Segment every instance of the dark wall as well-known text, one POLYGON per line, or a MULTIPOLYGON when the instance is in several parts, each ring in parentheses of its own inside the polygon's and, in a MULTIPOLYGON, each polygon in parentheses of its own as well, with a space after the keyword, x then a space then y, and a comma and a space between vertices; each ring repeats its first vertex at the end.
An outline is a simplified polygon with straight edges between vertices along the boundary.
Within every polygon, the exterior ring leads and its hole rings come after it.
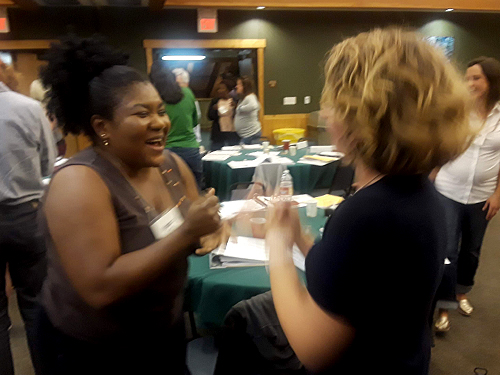
POLYGON ((265 52, 265 81, 278 80, 275 88, 265 87, 265 114, 304 113, 318 109, 322 83, 322 62, 329 48, 344 38, 378 26, 401 25, 418 29, 426 35, 455 37, 455 51, 454 58, 462 68, 468 60, 479 55, 489 55, 500 59, 500 44, 497 39, 500 34, 500 14, 471 13, 381 12, 291 11, 241 11, 219 10, 219 32, 215 34, 198 34, 196 30, 196 10, 167 9, 153 14, 146 8, 99 8, 78 7, 74 8, 44 8, 35 12, 22 11, 18 9, 9 9, 11 33, 0 35, 0 39, 50 39, 59 37, 69 32, 85 37, 98 32, 108 37, 109 42, 129 53, 132 65, 141 70, 146 70, 146 61, 142 41, 148 39, 260 38, 268 40, 265 52), (282 106, 283 96, 297 96, 297 106, 282 106), (308 105, 302 104, 305 95, 312 95, 312 103, 308 105))

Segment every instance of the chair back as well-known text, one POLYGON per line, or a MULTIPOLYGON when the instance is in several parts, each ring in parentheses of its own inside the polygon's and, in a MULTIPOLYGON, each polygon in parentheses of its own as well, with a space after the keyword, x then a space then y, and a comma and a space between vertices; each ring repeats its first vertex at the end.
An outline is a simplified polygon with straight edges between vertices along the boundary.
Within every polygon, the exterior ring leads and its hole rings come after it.
POLYGON ((250 182, 239 182, 235 183, 230 186, 230 199, 231 201, 236 200, 243 200, 248 199, 252 191, 254 186, 254 182, 248 181, 250 182))
POLYGON ((337 169, 333 179, 332 184, 329 190, 329 194, 341 196, 345 198, 349 195, 354 178, 354 170, 352 166, 348 165, 344 165, 340 164, 337 169))
POLYGON ((285 165, 280 164, 266 163, 262 163, 256 167, 254 174, 252 179, 254 183, 258 183, 262 185, 264 189, 264 195, 267 196, 277 195, 279 191, 279 187, 281 179, 283 172, 287 169, 285 165))

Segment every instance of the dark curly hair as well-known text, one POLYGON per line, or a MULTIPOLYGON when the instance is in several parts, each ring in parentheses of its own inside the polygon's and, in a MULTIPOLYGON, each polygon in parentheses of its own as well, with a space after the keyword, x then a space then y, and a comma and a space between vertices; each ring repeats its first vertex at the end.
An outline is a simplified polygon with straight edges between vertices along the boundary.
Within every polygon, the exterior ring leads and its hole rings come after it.
POLYGON ((150 75, 150 79, 152 83, 155 87, 159 93, 163 101, 168 104, 176 104, 181 101, 184 96, 184 94, 176 80, 174 73, 169 70, 163 63, 159 61, 155 61, 152 65, 150 75))
POLYGON ((96 136, 95 132, 91 125, 91 119, 95 114, 111 120, 115 109, 126 92, 125 88, 135 83, 148 82, 146 78, 136 70, 127 66, 128 56, 120 52, 116 51, 106 44, 102 38, 96 36, 83 39, 72 36, 61 39, 61 43, 54 43, 44 57, 49 63, 41 69, 40 75, 44 86, 49 88, 47 95, 48 100, 47 107, 48 112, 54 115, 62 126, 64 132, 77 135, 83 133, 95 140, 96 136))
POLYGON ((225 85, 228 91, 231 92, 235 87, 235 82, 228 79, 222 79, 219 84, 225 85))
POLYGON ((489 90, 487 100, 487 105, 491 110, 500 99, 500 62, 494 58, 482 56, 471 60, 467 65, 467 69, 477 64, 481 66, 482 70, 488 81, 489 85, 489 90))

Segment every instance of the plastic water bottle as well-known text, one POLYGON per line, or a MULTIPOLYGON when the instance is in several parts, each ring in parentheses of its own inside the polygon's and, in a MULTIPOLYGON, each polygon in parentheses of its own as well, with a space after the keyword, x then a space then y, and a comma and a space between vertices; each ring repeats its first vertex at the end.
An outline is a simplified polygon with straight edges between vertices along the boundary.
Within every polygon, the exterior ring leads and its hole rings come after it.
POLYGON ((292 199, 293 191, 293 180, 289 170, 285 170, 282 175, 280 183, 280 187, 279 191, 280 197, 283 200, 290 200, 292 199))

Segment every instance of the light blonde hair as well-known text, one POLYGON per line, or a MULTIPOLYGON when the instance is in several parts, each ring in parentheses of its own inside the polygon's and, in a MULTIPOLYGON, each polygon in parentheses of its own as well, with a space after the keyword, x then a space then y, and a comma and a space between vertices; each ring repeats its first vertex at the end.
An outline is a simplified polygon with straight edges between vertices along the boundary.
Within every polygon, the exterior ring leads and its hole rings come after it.
POLYGON ((341 121, 346 128, 346 135, 353 142, 351 159, 360 159, 368 166, 384 174, 410 174, 427 173, 455 158, 465 151, 474 136, 469 124, 470 97, 463 79, 454 66, 446 60, 445 55, 424 41, 423 37, 413 32, 393 28, 389 29, 377 29, 348 39, 332 48, 325 67, 326 80, 321 99, 322 108, 332 110, 337 121, 341 121))

